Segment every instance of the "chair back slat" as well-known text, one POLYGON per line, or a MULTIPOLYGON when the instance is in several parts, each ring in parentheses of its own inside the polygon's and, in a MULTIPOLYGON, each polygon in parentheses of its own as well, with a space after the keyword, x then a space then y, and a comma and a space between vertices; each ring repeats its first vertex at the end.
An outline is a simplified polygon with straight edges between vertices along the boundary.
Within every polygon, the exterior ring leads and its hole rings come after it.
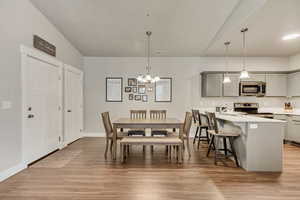
POLYGON ((146 119, 147 111, 148 110, 130 110, 130 118, 133 119, 146 119))
POLYGON ((199 113, 199 117, 200 121, 199 119, 200 123, 198 124, 202 125, 204 125, 208 126, 208 116, 205 114, 199 113))
POLYGON ((189 135, 191 126, 193 119, 192 113, 188 112, 186 112, 185 118, 183 126, 183 130, 182 130, 184 135, 188 138, 189 138, 189 135))
POLYGON ((166 119, 166 115, 167 111, 165 110, 150 110, 150 119, 166 119))
POLYGON ((111 122, 109 114, 109 112, 103 112, 105 113, 101 113, 102 119, 106 134, 106 137, 110 137, 108 136, 113 132, 113 128, 111 122))
POLYGON ((210 130, 214 130, 216 134, 217 133, 219 132, 219 130, 217 122, 215 113, 209 112, 207 112, 208 122, 208 126, 210 130))
POLYGON ((200 121, 199 117, 200 113, 199 110, 192 109, 192 113, 193 119, 194 124, 198 124, 200 121))

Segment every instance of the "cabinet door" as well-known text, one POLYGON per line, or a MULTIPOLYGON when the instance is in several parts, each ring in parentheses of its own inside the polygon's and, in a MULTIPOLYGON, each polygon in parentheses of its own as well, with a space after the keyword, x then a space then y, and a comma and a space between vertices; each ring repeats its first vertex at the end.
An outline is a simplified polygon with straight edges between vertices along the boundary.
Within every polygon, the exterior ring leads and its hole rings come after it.
POLYGON ((300 72, 296 72, 296 73, 289 74, 288 77, 288 96, 300 96, 300 72))
POLYGON ((204 92, 204 96, 209 97, 218 97, 222 96, 222 86, 223 74, 207 74, 205 78, 204 88, 202 89, 206 90, 204 92))
POLYGON ((295 117, 293 116, 291 117, 289 117, 289 121, 288 136, 290 141, 292 141, 300 143, 300 121, 299 119, 295 119, 295 117))
POLYGON ((285 74, 267 74, 266 77, 266 96, 271 96, 275 97, 280 96, 287 96, 287 75, 285 74))
MULTIPOLYGON (((229 78, 230 76, 231 82, 232 83, 227 83, 223 84, 223 96, 231 97, 235 97, 239 96, 239 84, 240 80, 239 78, 239 74, 228 74, 229 78)), ((225 77, 225 74, 224 75, 225 77)))
POLYGON ((266 82, 266 74, 249 74, 250 78, 249 79, 245 79, 245 81, 259 81, 266 82))
POLYGON ((281 120, 286 122, 284 130, 285 131, 284 134, 284 138, 285 140, 289 140, 288 137, 288 119, 287 115, 276 115, 278 114, 274 115, 274 119, 281 120))

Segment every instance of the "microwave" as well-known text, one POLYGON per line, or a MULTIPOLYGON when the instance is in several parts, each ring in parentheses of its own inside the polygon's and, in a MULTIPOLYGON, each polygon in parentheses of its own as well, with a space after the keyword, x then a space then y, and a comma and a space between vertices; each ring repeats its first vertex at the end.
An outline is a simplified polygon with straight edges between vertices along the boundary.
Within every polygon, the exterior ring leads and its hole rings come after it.
POLYGON ((241 81, 239 87, 239 91, 240 96, 254 96, 261 97, 265 96, 266 90, 266 83, 261 81, 241 81))

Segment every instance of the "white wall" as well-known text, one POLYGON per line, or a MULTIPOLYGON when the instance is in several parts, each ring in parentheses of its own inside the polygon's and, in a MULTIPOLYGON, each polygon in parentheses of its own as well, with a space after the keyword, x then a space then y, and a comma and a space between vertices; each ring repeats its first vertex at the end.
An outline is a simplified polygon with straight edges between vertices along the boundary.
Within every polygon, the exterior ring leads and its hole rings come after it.
POLYGON ((299 70, 300 68, 300 53, 289 57, 289 69, 292 70, 299 70))
POLYGON ((53 25, 27 0, 1 0, 0 3, 0 73, 0 102, 5 101, 10 101, 12 104, 12 109, 0 110, 0 175, 10 168, 18 164, 21 160, 21 90, 20 57, 20 44, 23 44, 27 46, 32 46, 34 33, 54 44, 57 48, 57 58, 66 63, 78 67, 82 66, 83 62, 81 54, 75 49, 53 25))
MULTIPOLYGON (((172 103, 155 103, 151 94, 148 103, 128 101, 128 94, 124 93, 124 102, 120 103, 105 103, 105 78, 114 76, 116 77, 120 76, 124 78, 124 86, 127 86, 127 77, 135 77, 140 73, 144 73, 146 62, 145 58, 112 58, 84 57, 85 83, 84 93, 85 109, 85 132, 92 133, 104 131, 102 125, 99 115, 101 112, 110 111, 112 118, 123 116, 125 117, 129 115, 129 110, 142 108, 151 109, 167 109, 170 116, 183 118, 185 111, 189 110, 193 107, 213 107, 224 103, 232 105, 232 102, 241 101, 250 101, 258 102, 265 107, 281 107, 285 98, 257 98, 251 97, 245 98, 201 98, 200 91, 200 72, 204 71, 225 70, 224 65, 224 58, 165 58, 152 58, 152 71, 160 76, 173 77, 173 99, 172 103)), ((289 58, 264 58, 249 58, 247 62, 250 71, 269 71, 288 70, 289 58)), ((233 71, 241 70, 241 58, 231 58, 230 65, 233 71)))

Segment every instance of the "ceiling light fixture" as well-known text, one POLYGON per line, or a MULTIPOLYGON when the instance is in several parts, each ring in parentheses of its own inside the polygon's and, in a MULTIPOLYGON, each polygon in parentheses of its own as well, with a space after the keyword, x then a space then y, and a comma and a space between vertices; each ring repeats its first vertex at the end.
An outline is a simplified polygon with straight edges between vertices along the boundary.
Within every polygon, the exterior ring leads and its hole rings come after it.
POLYGON ((148 45, 147 60, 146 73, 147 74, 143 75, 142 74, 137 77, 137 80, 144 83, 152 83, 156 82, 160 80, 160 77, 158 76, 152 77, 150 74, 151 70, 150 61, 150 37, 152 34, 151 30, 146 32, 148 43, 148 45))
POLYGON ((291 34, 287 35, 283 37, 282 36, 282 40, 288 40, 295 39, 299 37, 300 37, 300 34, 291 34))
POLYGON ((229 64, 228 55, 228 50, 230 44, 232 44, 228 41, 224 43, 224 44, 226 48, 225 51, 226 49, 226 72, 224 76, 223 82, 224 84, 229 83, 231 83, 231 80, 228 73, 229 64))
POLYGON ((243 36, 243 68, 240 75, 240 79, 245 79, 249 78, 249 74, 247 70, 246 69, 246 55, 247 57, 246 49, 246 38, 245 38, 246 36, 245 35, 248 30, 248 28, 243 28, 241 31, 241 32, 243 36))

